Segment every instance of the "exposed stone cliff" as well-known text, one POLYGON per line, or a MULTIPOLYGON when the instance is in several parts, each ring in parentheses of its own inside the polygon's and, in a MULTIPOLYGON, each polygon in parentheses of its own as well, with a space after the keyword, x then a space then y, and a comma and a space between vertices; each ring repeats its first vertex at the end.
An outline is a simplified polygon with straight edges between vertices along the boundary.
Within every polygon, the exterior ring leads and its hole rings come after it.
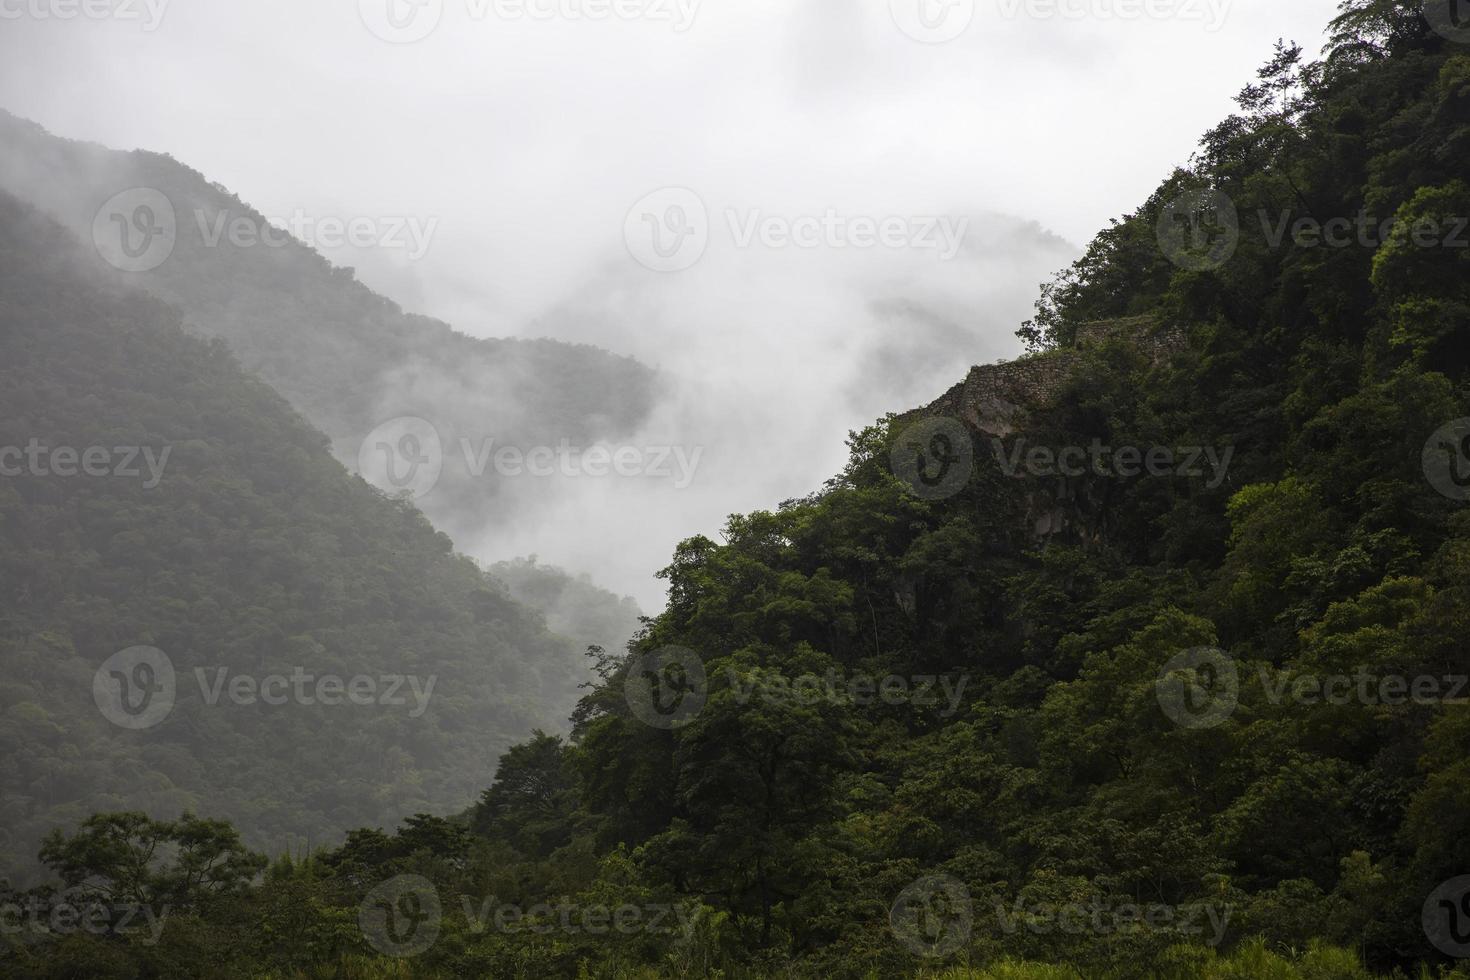
POLYGON ((936 416, 955 417, 980 432, 1001 437, 1011 435, 1025 410, 1049 404, 1060 392, 1079 360, 1080 352, 1120 340, 1148 354, 1156 363, 1184 346, 1184 338, 1177 332, 1160 326, 1152 317, 1138 317, 1094 322, 1077 328, 1077 347, 1053 349, 1006 362, 973 367, 966 378, 928 406, 904 415, 903 422, 936 416))

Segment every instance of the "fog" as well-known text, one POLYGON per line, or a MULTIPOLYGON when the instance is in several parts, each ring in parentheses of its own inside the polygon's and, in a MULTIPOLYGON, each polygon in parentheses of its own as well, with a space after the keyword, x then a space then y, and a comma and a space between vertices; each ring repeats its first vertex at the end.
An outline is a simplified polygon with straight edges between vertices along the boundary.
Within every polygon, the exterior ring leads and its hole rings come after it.
POLYGON ((669 395, 629 446, 678 449, 695 465, 688 481, 656 475, 528 479, 513 488, 514 519, 457 539, 458 547, 490 561, 535 552, 657 610, 663 587, 652 576, 684 536, 716 533, 728 513, 767 507, 814 490, 841 466, 847 431, 937 397, 975 363, 1019 354, 1014 329, 1029 316, 1040 283, 1069 262, 1109 219, 1138 205, 1209 127, 1282 36, 1317 50, 1333 0, 986 1, 854 0, 574 3, 430 0, 387 17, 385 0, 184 0, 102 4, 91 17, 57 0, 0 0, 0 105, 68 137, 168 152, 274 217, 403 220, 415 233, 365 247, 318 242, 323 252, 408 309, 440 317, 474 336, 546 336, 627 353, 667 373, 669 395))

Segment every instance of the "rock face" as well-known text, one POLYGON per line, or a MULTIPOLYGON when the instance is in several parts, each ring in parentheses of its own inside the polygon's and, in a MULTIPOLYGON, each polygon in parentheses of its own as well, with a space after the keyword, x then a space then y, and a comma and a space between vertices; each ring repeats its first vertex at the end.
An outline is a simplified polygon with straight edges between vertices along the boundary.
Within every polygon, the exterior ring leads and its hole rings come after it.
POLYGON ((1077 347, 1053 349, 1012 361, 973 367, 965 380, 926 407, 903 415, 902 422, 937 416, 956 417, 980 433, 1002 437, 1011 436, 1027 409, 1049 404, 1061 390, 1078 361, 1080 350, 1094 349, 1110 342, 1122 341, 1148 354, 1156 363, 1184 346, 1184 337, 1147 316, 1090 323, 1077 328, 1077 347))
MULTIPOLYGON (((958 419, 981 435, 1002 440, 1017 432, 1028 412, 1050 404, 1063 389, 1085 351, 1120 341, 1147 355, 1155 365, 1186 346, 1185 336, 1147 316, 1086 323, 1077 329, 1075 347, 1052 349, 1012 361, 972 367, 966 379, 929 405, 899 417, 899 426, 938 416, 958 419)), ((1077 517, 1077 487, 1066 477, 1058 476, 1049 491, 1027 494, 1027 522, 1036 538, 1042 541, 1070 530, 1087 538, 1089 533, 1077 517)))

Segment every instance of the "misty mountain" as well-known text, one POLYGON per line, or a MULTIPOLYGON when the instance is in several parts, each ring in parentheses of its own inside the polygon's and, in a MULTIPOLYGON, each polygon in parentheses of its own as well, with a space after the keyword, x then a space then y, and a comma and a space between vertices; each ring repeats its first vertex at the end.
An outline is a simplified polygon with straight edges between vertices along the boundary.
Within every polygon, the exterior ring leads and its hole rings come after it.
POLYGON ((251 844, 269 851, 326 842, 355 825, 388 825, 417 811, 461 809, 486 785, 501 750, 535 726, 559 728, 584 673, 582 649, 548 632, 543 621, 451 545, 410 503, 386 497, 333 460, 327 440, 266 385, 244 372, 223 343, 189 336, 176 310, 96 274, 92 249, 10 195, 0 195, 0 443, 6 478, 0 481, 0 661, 0 719, 6 751, 0 767, 0 864, 10 873, 33 866, 40 835, 95 810, 134 809, 167 814, 189 809, 234 820, 251 844))
MULTIPOLYGON (((91 259, 115 278, 164 299, 182 312, 187 329, 226 342, 245 368, 267 381, 331 440, 338 459, 389 489, 386 469, 400 461, 376 456, 383 444, 396 453, 394 420, 408 418, 435 443, 439 480, 413 494, 431 520, 462 544, 517 524, 521 509, 535 506, 540 489, 508 494, 508 476, 489 461, 500 448, 583 446, 630 436, 644 422, 659 397, 660 383, 653 370, 591 345, 539 340, 474 338, 429 317, 410 314, 357 281, 351 268, 338 267, 218 184, 166 155, 144 151, 122 152, 53 136, 42 128, 0 110, 0 187, 37 206, 97 248, 91 259), (388 423, 387 442, 369 436, 388 423)), ((422 234, 424 229, 406 221, 384 234, 422 234)), ((291 229, 308 237, 330 230, 304 225, 291 229)))

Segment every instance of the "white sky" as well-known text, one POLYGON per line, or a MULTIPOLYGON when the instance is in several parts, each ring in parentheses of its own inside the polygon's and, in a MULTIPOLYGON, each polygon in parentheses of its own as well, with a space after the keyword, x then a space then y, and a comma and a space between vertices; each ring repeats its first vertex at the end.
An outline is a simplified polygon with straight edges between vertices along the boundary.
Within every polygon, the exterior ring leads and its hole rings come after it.
POLYGON ((815 488, 841 464, 846 429, 937 396, 972 363, 1018 353, 1013 335, 1044 280, 1111 218, 1137 206, 1213 125, 1283 36, 1317 51, 1336 0, 696 0, 687 30, 676 30, 677 0, 615 0, 645 17, 590 20, 574 0, 419 0, 438 27, 417 43, 388 44, 365 26, 405 0, 0 0, 0 105, 63 136, 168 152, 272 216, 409 217, 437 223, 424 255, 409 260, 403 250, 327 251, 409 309, 440 316, 473 335, 553 335, 637 355, 685 382, 648 436, 705 445, 705 470, 690 490, 664 493, 588 480, 545 496, 541 521, 460 545, 491 559, 534 550, 657 607, 662 588, 650 578, 681 536, 715 532, 726 512, 764 507, 815 488), (737 247, 725 213, 739 216, 970 217, 966 251, 950 263, 918 250, 737 247), (693 269, 651 273, 629 257, 623 222, 635 201, 668 186, 692 188, 711 214, 710 248, 693 269), (907 354, 904 333, 870 311, 872 301, 910 298, 963 326, 958 339, 929 337, 925 365, 883 372, 907 354), (973 8, 967 29, 945 44, 920 43, 899 28, 928 22, 953 33, 973 8), (997 215, 1038 223, 1072 245, 1047 244, 997 215), (60 17, 85 5, 126 5, 109 18, 60 17), (495 12, 529 8, 550 15, 511 20, 495 12), (1165 16, 1122 18, 1128 10, 1151 9, 1165 16))

